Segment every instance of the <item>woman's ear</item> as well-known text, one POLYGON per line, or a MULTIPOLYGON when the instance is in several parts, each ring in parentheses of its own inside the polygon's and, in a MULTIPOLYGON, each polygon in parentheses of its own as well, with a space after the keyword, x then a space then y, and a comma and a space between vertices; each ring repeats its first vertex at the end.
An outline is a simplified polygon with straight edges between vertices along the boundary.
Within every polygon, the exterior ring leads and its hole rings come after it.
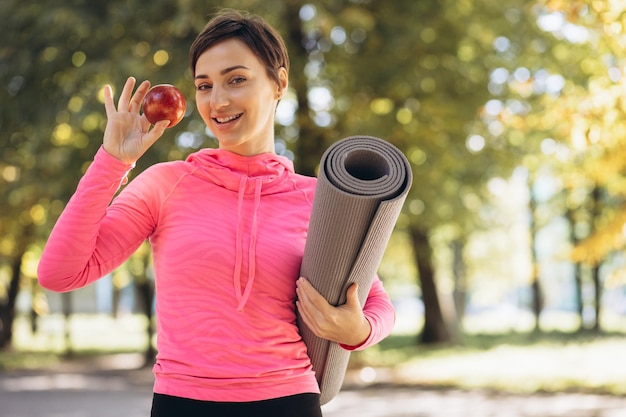
POLYGON ((281 67, 278 71, 278 78, 279 82, 277 86, 276 95, 275 99, 279 100, 282 98, 287 90, 288 86, 288 74, 285 68, 281 67))

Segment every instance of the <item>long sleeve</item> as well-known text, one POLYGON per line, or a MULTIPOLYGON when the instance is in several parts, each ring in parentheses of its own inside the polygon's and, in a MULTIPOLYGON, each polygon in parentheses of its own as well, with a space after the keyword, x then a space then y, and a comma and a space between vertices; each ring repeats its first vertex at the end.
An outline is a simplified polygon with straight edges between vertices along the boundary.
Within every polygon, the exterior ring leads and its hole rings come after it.
POLYGON ((126 260, 146 238, 148 232, 146 226, 149 220, 141 210, 132 208, 123 212, 119 210, 109 211, 109 204, 118 190, 131 167, 119 161, 100 148, 87 171, 80 181, 75 192, 55 225, 44 250, 38 266, 38 280, 44 288, 60 292, 81 288, 89 284, 110 272, 126 260))
POLYGON ((347 350, 363 350, 378 343, 389 335, 393 329, 396 317, 394 309, 389 296, 385 289, 381 280, 376 276, 372 283, 371 288, 363 308, 364 315, 371 325, 371 331, 369 336, 364 342, 357 346, 353 346, 341 345, 341 347, 347 350))

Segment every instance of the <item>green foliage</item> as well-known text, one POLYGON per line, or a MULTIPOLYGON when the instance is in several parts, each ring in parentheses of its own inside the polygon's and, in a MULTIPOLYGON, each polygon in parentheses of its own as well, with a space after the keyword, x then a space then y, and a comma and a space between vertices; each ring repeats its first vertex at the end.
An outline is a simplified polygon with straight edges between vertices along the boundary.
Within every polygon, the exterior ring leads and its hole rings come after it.
MULTIPOLYGON (((263 14, 287 34, 293 59, 302 64, 291 73, 292 85, 306 88, 325 87, 333 94, 330 108, 319 111, 306 109, 308 114, 298 119, 298 142, 313 142, 308 155, 297 151, 295 160, 310 172, 326 146, 341 137, 353 134, 368 134, 386 138, 405 151, 413 163, 417 183, 407 204, 412 221, 430 229, 445 222, 464 223, 476 206, 467 207, 467 196, 481 194, 480 188, 491 175, 504 174, 514 165, 501 146, 487 146, 483 152, 469 152, 465 139, 474 132, 476 116, 489 95, 487 88, 489 71, 495 59, 491 46, 499 30, 507 30, 503 2, 432 2, 310 2, 317 13, 303 24, 303 41, 298 45, 281 13, 293 17, 303 3, 238 1, 229 6, 263 14), (311 122, 319 112, 328 112, 332 122, 322 127, 311 122), (308 139, 306 133, 319 137, 319 141, 308 139)), ((100 142, 105 122, 100 89, 108 82, 118 91, 127 76, 178 84, 190 99, 193 95, 187 64, 187 51, 192 39, 218 5, 197 1, 152 1, 149 8, 142 2, 115 1, 104 3, 74 1, 70 4, 50 0, 30 4, 14 1, 3 2, 1 14, 8 17, 6 31, 17 34, 13 42, 2 46, 2 75, 4 82, 0 126, 10 140, 2 143, 2 171, 10 180, 3 184, 2 195, 8 195, 14 216, 39 203, 45 216, 37 221, 45 235, 100 142)), ((195 146, 213 146, 190 104, 189 115, 141 160, 136 173, 157 161, 180 158, 191 150, 175 143, 182 131, 194 134, 195 146)), ((293 142, 293 128, 289 126, 278 133, 293 142)), ((505 8, 520 8, 510 1, 505 8)))
MULTIPOLYGON (((626 242, 623 233, 626 185, 624 181, 626 124, 624 74, 626 62, 623 58, 624 37, 623 14, 625 9, 621 2, 544 0, 538 2, 530 9, 535 19, 548 16, 563 21, 545 32, 540 42, 525 42, 535 48, 523 50, 519 60, 532 71, 529 83, 536 83, 539 69, 563 76, 564 86, 558 93, 533 92, 525 98, 532 107, 530 112, 502 119, 509 132, 520 131, 530 138, 523 163, 533 173, 548 172, 559 180, 562 192, 555 201, 550 211, 550 218, 569 210, 576 240, 583 240, 570 255, 572 260, 594 266, 599 265, 614 253, 623 249, 626 242), (567 40, 566 29, 583 35, 580 40, 567 40), (599 201, 590 198, 594 190, 599 190, 599 201)), ((508 84, 508 96, 525 91, 520 85, 508 84)))
POLYGON ((499 148, 499 164, 484 163, 498 158, 488 147, 483 153, 471 153, 466 146, 466 138, 473 133, 473 125, 481 107, 488 99, 489 56, 495 35, 490 27, 499 23, 482 14, 487 9, 483 3, 426 1, 414 2, 366 2, 357 4, 336 1, 316 3, 316 15, 305 26, 305 39, 310 39, 309 54, 310 60, 309 87, 324 87, 332 92, 333 100, 328 140, 336 140, 338 135, 367 134, 385 138, 400 147, 412 161, 415 178, 415 186, 407 204, 412 220, 427 230, 449 222, 463 223, 469 210, 461 203, 465 193, 479 194, 481 185, 492 175, 505 173, 512 167, 499 148))

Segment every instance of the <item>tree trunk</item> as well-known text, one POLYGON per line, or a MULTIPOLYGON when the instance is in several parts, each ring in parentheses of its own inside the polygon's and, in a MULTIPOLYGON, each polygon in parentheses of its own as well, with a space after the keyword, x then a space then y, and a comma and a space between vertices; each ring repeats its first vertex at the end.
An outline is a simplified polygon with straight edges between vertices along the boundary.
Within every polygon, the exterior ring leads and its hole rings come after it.
POLYGON ((535 317, 535 331, 540 331, 540 321, 541 313, 543 309, 543 296, 539 278, 538 268, 535 266, 533 269, 533 274, 531 286, 532 302, 532 310, 535 317))
POLYGON ((579 319, 579 323, 580 323, 578 331, 582 331, 584 328, 584 307, 583 290, 583 286, 582 271, 581 264, 577 262, 574 266, 574 274, 575 296, 576 309, 579 319))
POLYGON ((34 335, 38 333, 39 327, 39 314, 40 312, 36 304, 41 291, 41 287, 38 284, 37 278, 33 278, 31 281, 31 296, 30 315, 29 313, 30 319, 31 333, 34 335))
POLYGON ((19 286, 21 275, 21 268, 24 251, 20 251, 20 253, 12 259, 12 264, 11 266, 12 274, 7 294, 6 302, 0 305, 0 349, 6 349, 11 345, 13 333, 13 324, 15 316, 15 308, 16 300, 19 290, 19 286))
POLYGON ((601 324, 601 320, 600 316, 602 311, 601 301, 602 295, 602 284, 600 278, 600 268, 598 264, 592 268, 592 279, 594 287, 594 302, 595 318, 593 326, 593 331, 598 333, 602 331, 601 324))
MULTIPOLYGON (((594 323, 592 329, 596 332, 601 332, 601 304, 603 288, 602 287, 602 283, 600 277, 600 268, 601 262, 599 261, 591 267, 592 280, 594 287, 594 306, 595 312, 594 323)), ((592 191, 591 196, 592 196, 591 219, 592 229, 591 233, 595 232, 596 228, 596 222, 599 218, 602 212, 601 201, 601 187, 595 186, 592 191)))
POLYGON ((529 202, 529 207, 530 213, 529 217, 530 221, 529 228, 529 234, 531 253, 532 276, 531 277, 531 294, 532 298, 531 303, 532 311, 535 318, 535 331, 540 331, 540 318, 543 307, 543 297, 540 279, 540 271, 538 261, 538 255, 535 240, 537 234, 538 228, 535 217, 537 205, 533 190, 533 181, 529 180, 530 197, 529 202))
POLYGON ((446 325, 442 311, 434 277, 434 272, 432 264, 432 250, 426 233, 412 224, 409 229, 414 250, 421 288, 424 307, 424 326, 420 339, 421 343, 427 344, 448 342, 451 341, 451 335, 446 325))
POLYGON ((453 267, 454 283, 453 298, 456 317, 460 327, 462 326, 467 300, 467 280, 465 264, 463 258, 464 243, 458 239, 452 242, 453 260, 453 267))
POLYGON ((154 331, 152 323, 153 319, 152 307, 154 296, 154 288, 152 282, 147 279, 139 279, 136 283, 138 293, 141 299, 141 304, 143 309, 143 313, 147 319, 146 330, 148 342, 146 350, 144 353, 144 366, 151 366, 154 362, 156 354, 152 341, 154 335, 154 331))
MULTIPOLYGON (((576 309, 579 319, 579 331, 582 331, 584 327, 584 321, 583 314, 584 304, 582 290, 582 271, 580 262, 576 262, 574 265, 574 277, 575 299, 576 309)), ((574 210, 568 209, 566 212, 566 217, 570 226, 570 242, 573 248, 580 242, 576 233, 576 219, 574 210)))
POLYGON ((156 353, 152 342, 154 334, 153 321, 153 310, 152 308, 155 294, 153 281, 148 278, 147 270, 150 263, 150 251, 145 251, 145 252, 141 259, 143 266, 141 269, 141 273, 134 273, 134 282, 137 290, 137 294, 140 300, 140 304, 147 321, 146 326, 146 333, 148 342, 146 350, 144 353, 144 366, 148 367, 154 364, 156 353))
POLYGON ((311 118, 308 100, 308 87, 304 69, 308 61, 308 52, 304 44, 304 35, 299 14, 302 3, 298 1, 285 1, 285 20, 287 24, 286 42, 290 45, 290 57, 291 73, 298 75, 290 77, 291 88, 296 93, 298 106, 296 114, 296 121, 299 131, 295 152, 296 158, 295 164, 299 173, 309 176, 315 176, 317 167, 327 144, 323 132, 316 126, 311 118))
POLYGON ((72 292, 65 292, 61 294, 62 300, 62 307, 64 319, 64 331, 65 353, 65 357, 72 357, 74 353, 72 342, 72 336, 71 325, 73 310, 72 296, 72 292))

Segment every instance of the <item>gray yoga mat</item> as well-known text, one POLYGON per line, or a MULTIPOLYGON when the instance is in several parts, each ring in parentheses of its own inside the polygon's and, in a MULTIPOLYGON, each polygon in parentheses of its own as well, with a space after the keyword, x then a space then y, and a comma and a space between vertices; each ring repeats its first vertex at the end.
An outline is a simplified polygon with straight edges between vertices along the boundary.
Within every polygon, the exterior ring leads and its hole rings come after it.
MULTIPOLYGON (((308 233, 301 268, 301 276, 306 277, 319 292, 333 305, 345 304, 347 288, 354 282, 359 283, 359 300, 364 304, 393 229, 412 182, 412 174, 408 160, 396 147, 381 139, 369 136, 353 136, 341 140, 330 146, 322 156, 308 233)), ((318 337, 298 318, 298 324, 320 386, 322 404, 329 402, 340 390, 348 364, 350 352, 343 349, 336 343, 318 337)))

